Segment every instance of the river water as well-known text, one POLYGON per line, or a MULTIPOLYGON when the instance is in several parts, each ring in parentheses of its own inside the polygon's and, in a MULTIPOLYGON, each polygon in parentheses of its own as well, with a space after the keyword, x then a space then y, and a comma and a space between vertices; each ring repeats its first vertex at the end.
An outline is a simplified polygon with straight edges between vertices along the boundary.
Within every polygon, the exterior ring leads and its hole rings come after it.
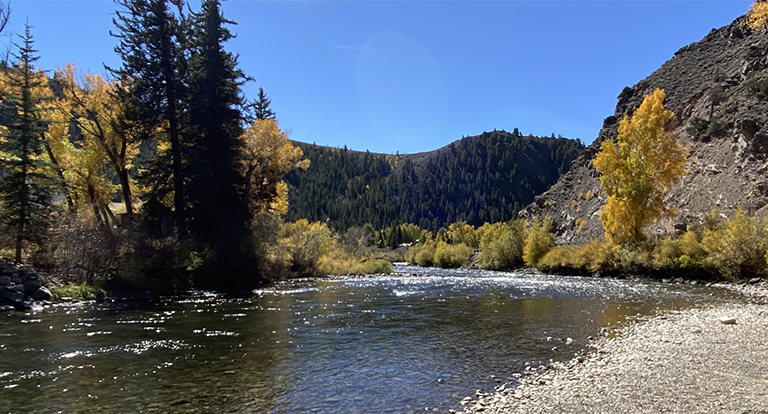
POLYGON ((167 298, 155 304, 82 303, 53 306, 24 313, 7 313, 0 316, 0 412, 135 412, 390 413, 443 412, 461 407, 459 401, 479 389, 491 392, 498 381, 513 381, 513 373, 551 361, 570 359, 604 328, 624 324, 628 318, 719 301, 741 300, 732 292, 711 287, 663 284, 653 282, 504 273, 469 270, 435 270, 398 265, 395 275, 288 281, 256 292, 253 298, 230 299, 201 292, 185 298, 167 298))

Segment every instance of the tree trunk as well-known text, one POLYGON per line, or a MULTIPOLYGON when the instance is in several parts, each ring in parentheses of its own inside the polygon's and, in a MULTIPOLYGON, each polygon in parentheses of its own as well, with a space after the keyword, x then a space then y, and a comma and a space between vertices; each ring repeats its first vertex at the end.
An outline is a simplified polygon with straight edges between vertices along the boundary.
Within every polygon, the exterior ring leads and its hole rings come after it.
POLYGON ((22 255, 23 241, 24 225, 23 223, 26 217, 23 209, 21 212, 21 219, 17 227, 16 241, 15 252, 15 263, 19 264, 22 263, 22 255))
POLYGON ((67 204, 68 210, 70 214, 75 215, 76 211, 67 185, 63 173, 63 169, 58 163, 54 155, 48 142, 43 134, 43 140, 45 148, 51 162, 55 167, 55 169, 60 180, 60 185, 62 192, 67 204))
POLYGON ((106 217, 102 217, 100 209, 97 201, 95 195, 95 190, 91 184, 88 184, 87 190, 92 209, 95 217, 99 222, 101 227, 106 227, 108 223, 106 221, 106 217))
POLYGON ((129 182, 128 171, 123 169, 118 169, 117 171, 118 177, 120 182, 125 206, 126 216, 130 221, 133 216, 133 209, 131 197, 130 183, 129 182))
MULTIPOLYGON (((174 212, 177 231, 181 234, 185 232, 184 225, 184 204, 184 179, 182 165, 181 146, 178 131, 178 122, 175 118, 171 118, 169 123, 170 131, 171 150, 174 188, 174 212)), ((170 105, 174 108, 176 106, 170 105)))

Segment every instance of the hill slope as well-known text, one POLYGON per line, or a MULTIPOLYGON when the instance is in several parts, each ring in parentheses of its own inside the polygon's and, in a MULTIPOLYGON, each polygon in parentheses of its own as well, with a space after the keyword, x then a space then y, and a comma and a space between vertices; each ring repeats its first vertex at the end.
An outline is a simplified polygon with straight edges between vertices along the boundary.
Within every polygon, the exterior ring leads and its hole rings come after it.
POLYGON ((311 163, 310 170, 292 172, 285 177, 290 189, 290 206, 287 219, 328 220, 330 225, 341 230, 370 223, 377 229, 396 223, 413 223, 434 231, 447 224, 461 220, 478 226, 486 222, 506 221, 516 217, 520 209, 555 182, 584 148, 580 142, 564 138, 523 136, 516 130, 511 133, 496 131, 462 139, 435 151, 408 155, 384 155, 298 143, 311 163))
POLYGON ((727 215, 735 206, 742 206, 765 216, 768 212, 768 87, 768 32, 753 33, 746 27, 744 15, 729 25, 712 31, 702 40, 682 48, 656 71, 630 88, 625 88, 619 95, 614 115, 607 117, 598 137, 574 163, 573 167, 554 185, 521 212, 521 216, 548 215, 554 219, 559 242, 581 242, 604 236, 598 213, 606 195, 600 193, 599 177, 591 163, 603 139, 616 136, 619 120, 626 114, 631 115, 645 97, 656 88, 663 88, 668 96, 664 105, 675 113, 679 122, 674 129, 680 140, 689 147, 689 175, 671 191, 668 202, 678 210, 675 219, 658 223, 650 231, 656 233, 667 233, 700 223, 705 215, 714 206, 727 215), (580 232, 577 219, 585 220, 580 232))

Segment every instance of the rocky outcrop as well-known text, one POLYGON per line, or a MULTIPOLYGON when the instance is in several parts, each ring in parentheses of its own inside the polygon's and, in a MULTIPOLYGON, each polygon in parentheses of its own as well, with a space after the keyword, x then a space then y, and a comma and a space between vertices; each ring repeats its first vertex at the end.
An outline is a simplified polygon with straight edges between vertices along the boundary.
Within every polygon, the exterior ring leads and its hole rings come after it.
POLYGON ((658 223, 648 230, 651 234, 666 234, 684 230, 702 222, 704 216, 715 206, 725 215, 739 205, 761 216, 768 215, 768 32, 753 33, 746 27, 742 16, 726 27, 714 29, 701 41, 684 47, 652 74, 619 94, 614 114, 606 118, 597 138, 572 165, 569 171, 554 185, 521 212, 521 217, 548 216, 553 218, 558 243, 581 242, 604 237, 598 212, 606 197, 601 191, 597 173, 591 164, 603 140, 616 137, 619 120, 633 113, 645 97, 656 88, 663 88, 667 96, 665 106, 677 115, 672 130, 689 149, 689 173, 672 191, 666 201, 676 209, 676 217, 658 223))
POLYGON ((0 312, 12 310, 22 310, 30 308, 34 301, 46 301, 51 299, 51 293, 45 286, 45 279, 33 270, 2 261, 0 261, 0 312))

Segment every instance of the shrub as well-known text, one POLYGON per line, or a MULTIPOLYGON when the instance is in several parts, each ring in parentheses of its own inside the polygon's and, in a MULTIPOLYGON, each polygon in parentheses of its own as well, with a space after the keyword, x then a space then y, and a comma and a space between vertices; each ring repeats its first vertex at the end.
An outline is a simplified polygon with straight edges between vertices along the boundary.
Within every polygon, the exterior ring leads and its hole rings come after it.
POLYGON ((698 235, 692 231, 688 231, 679 238, 665 238, 658 241, 654 246, 652 262, 654 270, 687 269, 703 269, 705 266, 706 251, 704 247, 698 239, 698 235))
POLYGON ((479 265, 484 268, 494 270, 506 270, 520 267, 523 263, 523 248, 526 231, 525 227, 526 223, 520 220, 516 220, 509 223, 486 224, 477 231, 482 234, 480 241, 480 246, 479 265))
POLYGON ((119 249, 119 253, 121 260, 120 279, 108 281, 110 290, 131 291, 143 291, 148 290, 160 294, 171 294, 188 289, 191 285, 192 272, 196 269, 205 258, 206 252, 196 252, 191 242, 187 241, 180 241, 173 237, 154 239, 139 231, 133 231, 125 234, 119 249))
POLYGON ((293 223, 286 223, 281 226, 279 234, 278 248, 281 252, 276 255, 286 261, 291 273, 301 276, 312 276, 320 274, 317 265, 322 256, 328 253, 332 246, 333 234, 331 230, 325 223, 317 222, 310 223, 305 219, 300 219, 293 223))
POLYGON ((370 274, 389 274, 393 272, 393 268, 392 263, 387 260, 379 259, 368 259, 366 260, 359 261, 359 270, 355 273, 370 274))
POLYGON ((544 270, 561 272, 566 271, 575 271, 581 273, 591 273, 599 271, 614 269, 614 253, 612 247, 609 243, 594 240, 586 244, 580 245, 566 245, 556 246, 549 251, 542 259, 539 263, 539 267, 544 270))
POLYGON ((107 294, 106 291, 99 285, 93 285, 83 282, 75 285, 74 283, 51 288, 51 296, 56 299, 69 298, 80 300, 93 300, 106 298, 107 294))
MULTIPOLYGON (((368 257, 358 257, 360 244, 347 242, 343 244, 337 236, 325 223, 318 222, 310 223, 305 219, 301 219, 293 223, 285 223, 280 225, 276 241, 272 247, 267 249, 265 253, 264 267, 272 278, 282 278, 294 276, 302 277, 313 276, 381 273, 392 273, 392 266, 389 261, 371 257, 369 249, 363 250, 368 257)), ((372 231, 365 231, 358 234, 351 234, 351 239, 357 239, 358 235, 364 240, 372 231)))
POLYGON ((709 253, 706 262, 726 278, 733 280, 754 275, 766 275, 768 268, 765 257, 768 250, 768 232, 766 228, 768 222, 751 217, 743 209, 737 208, 732 219, 713 229, 706 229, 702 241, 703 246, 709 253))
POLYGON ((52 229, 48 241, 33 257, 33 264, 38 267, 49 268, 61 276, 64 281, 79 284, 84 282, 90 284, 102 282, 119 267, 117 251, 119 239, 117 235, 112 233, 111 229, 100 226, 95 221, 85 217, 68 216, 64 218, 52 229))
POLYGON ((533 267, 538 266, 539 262, 549 251, 554 240, 554 235, 550 232, 552 223, 552 219, 548 217, 542 220, 535 216, 532 222, 525 238, 525 242, 523 250, 523 259, 526 265, 533 267))
POLYGON ((406 261, 411 264, 428 267, 433 265, 434 256, 436 248, 436 243, 430 240, 410 247, 405 257, 406 261))
POLYGON ((443 242, 439 242, 436 247, 433 260, 434 264, 442 268, 456 268, 468 265, 469 263, 473 252, 472 248, 463 244, 448 244, 443 242))

